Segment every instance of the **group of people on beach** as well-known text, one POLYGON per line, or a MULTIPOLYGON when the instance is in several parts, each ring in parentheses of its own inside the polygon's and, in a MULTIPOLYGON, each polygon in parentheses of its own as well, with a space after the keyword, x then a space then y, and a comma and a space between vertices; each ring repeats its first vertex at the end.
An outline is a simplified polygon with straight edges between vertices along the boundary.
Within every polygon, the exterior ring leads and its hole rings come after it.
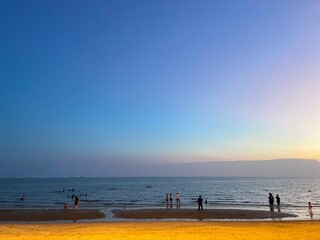
MULTIPOLYGON (((79 197, 73 194, 72 197, 73 202, 74 204, 74 208, 77 209, 78 209, 79 203, 79 197)), ((66 203, 64 203, 64 210, 67 211, 68 209, 68 204, 66 203)))
MULTIPOLYGON (((74 187, 70 189, 68 189, 65 191, 70 191, 74 193, 71 196, 71 198, 73 202, 74 209, 78 209, 79 205, 79 201, 81 197, 87 197, 88 195, 87 193, 83 194, 80 194, 78 198, 78 195, 75 195, 75 189, 74 187)), ((66 201, 64 204, 64 210, 67 211, 69 207, 68 203, 66 201)), ((64 192, 66 188, 63 188, 62 191, 59 191, 60 192, 64 192)), ((67 195, 67 197, 70 197, 70 195, 67 195)), ((54 191, 57 192, 58 192, 58 191, 54 191)))
MULTIPOLYGON (((274 201, 275 201, 273 196, 272 193, 269 193, 269 195, 268 200, 269 198, 269 203, 270 211, 274 211, 274 201)), ((314 214, 313 213, 313 207, 311 203, 312 202, 308 202, 308 211, 311 218, 312 219, 314 214)), ((275 198, 276 198, 277 208, 278 212, 280 212, 280 196, 277 194, 275 198)))
MULTIPOLYGON (((173 200, 172 193, 168 194, 167 192, 166 195, 166 205, 167 209, 168 209, 170 205, 170 208, 174 207, 173 206, 173 200)), ((204 201, 206 205, 207 203, 207 199, 203 200, 202 196, 200 194, 197 200, 198 206, 198 211, 203 211, 203 201, 204 201)), ((176 204, 177 208, 180 208, 180 196, 178 192, 177 192, 175 198, 176 200, 176 204)))
MULTIPOLYGON (((269 198, 269 205, 270 211, 274 211, 274 205, 276 201, 278 213, 279 212, 281 212, 280 208, 280 204, 281 200, 279 194, 278 194, 274 197, 272 193, 269 193, 268 200, 269 198)), ((198 211, 203 211, 203 201, 206 205, 207 203, 207 199, 204 200, 200 194, 196 201, 198 205, 198 211)), ((173 206, 173 200, 172 193, 168 194, 167 192, 166 194, 166 202, 167 210, 170 206, 171 209, 173 206)), ((308 208, 309 214, 312 219, 313 216, 313 207, 310 201, 308 204, 308 208)), ((180 208, 180 196, 178 192, 176 194, 176 204, 177 208, 180 208)))
MULTIPOLYGON (((172 193, 168 194, 167 192, 166 195, 166 205, 168 209, 170 205, 170 208, 174 207, 173 206, 173 202, 172 193)), ((180 208, 180 196, 178 192, 177 192, 175 197, 176 199, 176 207, 179 208, 180 208)))
MULTIPOLYGON (((270 211, 274 211, 274 198, 272 194, 273 193, 269 193, 269 198, 268 196, 269 200, 269 203, 270 211)), ((276 200, 278 212, 280 212, 280 197, 277 193, 276 198, 276 200)))

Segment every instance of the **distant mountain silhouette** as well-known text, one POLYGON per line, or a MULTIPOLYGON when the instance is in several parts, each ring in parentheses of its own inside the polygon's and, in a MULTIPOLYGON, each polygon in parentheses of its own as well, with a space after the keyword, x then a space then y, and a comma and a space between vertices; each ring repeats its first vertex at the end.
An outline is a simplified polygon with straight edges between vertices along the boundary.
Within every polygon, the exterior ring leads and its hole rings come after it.
POLYGON ((157 176, 236 176, 259 177, 320 177, 320 163, 318 160, 306 159, 275 159, 273 160, 227 161, 204 162, 198 163, 168 164, 160 166, 150 171, 148 175, 152 176, 156 175, 157 176))

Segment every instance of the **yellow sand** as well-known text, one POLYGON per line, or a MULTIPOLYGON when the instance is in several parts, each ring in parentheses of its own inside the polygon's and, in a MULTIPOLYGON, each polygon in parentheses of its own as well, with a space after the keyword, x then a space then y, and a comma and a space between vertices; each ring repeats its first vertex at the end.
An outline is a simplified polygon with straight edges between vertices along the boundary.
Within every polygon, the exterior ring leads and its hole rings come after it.
POLYGON ((100 239, 154 239, 195 240, 215 239, 219 240, 230 239, 245 239, 249 240, 258 239, 275 240, 284 239, 293 240, 297 239, 306 240, 315 240, 320 239, 320 222, 316 221, 303 221, 299 222, 150 222, 130 223, 126 222, 118 223, 78 223, 56 224, 0 224, 0 240, 36 240, 40 239, 51 240, 56 240, 61 239, 65 240, 100 239))

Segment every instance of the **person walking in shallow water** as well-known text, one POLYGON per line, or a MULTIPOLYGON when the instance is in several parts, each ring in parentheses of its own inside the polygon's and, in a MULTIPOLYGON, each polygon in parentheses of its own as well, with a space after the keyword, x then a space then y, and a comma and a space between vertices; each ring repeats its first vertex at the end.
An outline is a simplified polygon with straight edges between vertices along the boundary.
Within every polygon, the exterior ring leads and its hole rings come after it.
POLYGON ((170 204, 170 208, 172 208, 172 201, 173 201, 172 197, 172 193, 171 192, 169 196, 170 204))
POLYGON ((278 194, 277 193, 276 197, 277 207, 279 213, 280 211, 280 198, 278 194))
POLYGON ((269 203, 270 211, 274 211, 274 198, 272 194, 270 192, 269 194, 269 198, 268 196, 269 200, 269 203))
POLYGON ((200 194, 198 200, 197 198, 198 207, 198 211, 201 211, 199 210, 203 211, 203 206, 202 202, 203 204, 203 200, 200 194))

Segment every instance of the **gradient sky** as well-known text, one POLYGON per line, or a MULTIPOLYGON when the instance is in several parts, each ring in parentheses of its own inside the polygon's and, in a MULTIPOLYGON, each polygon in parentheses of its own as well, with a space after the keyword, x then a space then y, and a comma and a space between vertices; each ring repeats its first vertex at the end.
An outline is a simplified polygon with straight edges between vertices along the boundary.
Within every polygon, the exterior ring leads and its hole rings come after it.
POLYGON ((320 159, 320 1, 301 0, 235 1, 158 1, 121 1, 8 1, 0 1, 0 67, 0 156, 2 164, 0 175, 18 175, 27 167, 35 169, 34 175, 42 171, 47 174, 60 168, 71 168, 76 165, 83 169, 93 165, 100 169, 107 168, 115 162, 142 162, 149 164, 219 160, 245 160, 283 158, 305 158, 320 159))

